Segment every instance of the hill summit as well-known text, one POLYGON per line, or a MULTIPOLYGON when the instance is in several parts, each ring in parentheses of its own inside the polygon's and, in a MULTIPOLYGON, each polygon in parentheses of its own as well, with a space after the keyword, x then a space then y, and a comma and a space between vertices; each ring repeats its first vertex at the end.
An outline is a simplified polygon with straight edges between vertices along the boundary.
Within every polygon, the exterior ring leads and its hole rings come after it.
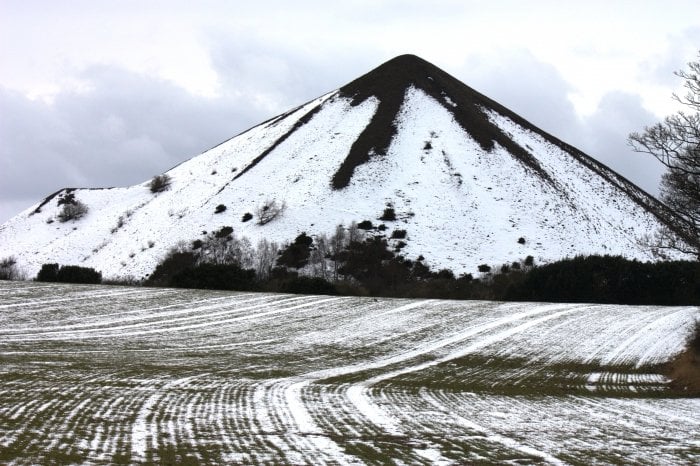
POLYGON ((103 189, 62 189, 0 226, 0 258, 12 255, 31 276, 46 262, 83 265, 101 270, 105 277, 146 277, 173 246, 185 247, 206 234, 227 227, 251 240, 291 241, 303 231, 310 235, 333 233, 338 224, 364 223, 373 235, 385 235, 408 259, 423 255, 433 268, 449 268, 456 273, 475 272, 480 264, 510 263, 530 255, 541 263, 581 254, 617 254, 642 260, 655 260, 661 257, 646 244, 660 229, 672 227, 673 217, 663 205, 635 185, 591 157, 552 136, 428 62, 414 55, 402 55, 389 61, 344 86, 252 128, 167 171, 154 189, 153 180, 129 187, 103 189), (263 218, 270 206, 283 207, 275 218, 263 218), (66 205, 84 210, 66 218, 66 205))

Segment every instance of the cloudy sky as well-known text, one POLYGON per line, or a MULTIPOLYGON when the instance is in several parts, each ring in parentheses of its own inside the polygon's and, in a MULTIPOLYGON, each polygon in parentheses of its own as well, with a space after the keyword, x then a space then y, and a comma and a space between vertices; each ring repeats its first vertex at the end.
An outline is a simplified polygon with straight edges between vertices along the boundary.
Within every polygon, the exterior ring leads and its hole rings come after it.
POLYGON ((683 84, 672 73, 698 57, 700 46, 700 3, 696 0, 563 2, 559 1, 395 1, 347 0, 339 3, 323 1, 287 1, 67 0, 0 0, 0 223, 60 188, 122 186, 141 182, 266 119, 338 87, 400 53, 415 53, 527 118, 535 124, 587 152, 655 195, 661 170, 652 158, 630 152, 625 137, 677 110, 669 96, 683 84))

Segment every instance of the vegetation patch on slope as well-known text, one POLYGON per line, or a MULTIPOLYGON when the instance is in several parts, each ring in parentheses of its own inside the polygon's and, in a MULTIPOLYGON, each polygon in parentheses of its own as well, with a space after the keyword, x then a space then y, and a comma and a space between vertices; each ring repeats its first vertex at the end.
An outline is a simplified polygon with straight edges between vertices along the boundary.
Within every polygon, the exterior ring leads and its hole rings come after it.
POLYGON ((674 390, 685 395, 694 396, 700 396, 700 320, 696 325, 694 333, 691 337, 685 350, 665 366, 665 372, 672 381, 671 385, 674 390))

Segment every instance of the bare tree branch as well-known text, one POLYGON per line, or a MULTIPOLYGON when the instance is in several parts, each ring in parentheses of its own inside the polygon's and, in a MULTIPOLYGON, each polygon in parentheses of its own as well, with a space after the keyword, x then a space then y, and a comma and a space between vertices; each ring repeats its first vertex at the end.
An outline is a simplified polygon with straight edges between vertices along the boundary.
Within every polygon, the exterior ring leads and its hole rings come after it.
POLYGON ((685 96, 673 95, 673 99, 691 109, 692 113, 680 111, 673 115, 666 117, 664 121, 645 128, 643 132, 630 134, 627 141, 635 151, 653 156, 667 168, 667 172, 663 175, 661 185, 661 199, 678 217, 677 231, 663 230, 655 240, 656 249, 672 249, 686 253, 692 253, 700 259, 700 53, 699 60, 688 64, 688 70, 681 70, 674 74, 684 80, 684 86, 687 91, 685 96), (678 238, 678 231, 683 238, 678 238))

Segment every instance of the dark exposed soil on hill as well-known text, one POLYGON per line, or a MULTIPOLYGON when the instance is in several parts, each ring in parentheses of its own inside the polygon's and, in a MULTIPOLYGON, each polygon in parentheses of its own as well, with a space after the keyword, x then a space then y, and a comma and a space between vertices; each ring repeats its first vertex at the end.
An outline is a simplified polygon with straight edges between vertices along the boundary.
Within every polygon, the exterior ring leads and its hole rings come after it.
POLYGON ((353 105, 357 105, 372 97, 379 99, 379 107, 369 124, 354 143, 346 159, 333 177, 333 188, 342 189, 348 185, 356 167, 368 161, 372 155, 384 156, 396 132, 395 119, 403 102, 407 88, 412 86, 422 90, 442 104, 449 110, 460 125, 484 150, 491 151, 496 143, 505 148, 527 167, 537 173, 548 182, 552 181, 533 156, 511 139, 489 120, 482 107, 494 108, 499 105, 485 97, 442 70, 415 55, 402 55, 391 60, 348 84, 340 89, 341 94, 353 98, 353 105))

